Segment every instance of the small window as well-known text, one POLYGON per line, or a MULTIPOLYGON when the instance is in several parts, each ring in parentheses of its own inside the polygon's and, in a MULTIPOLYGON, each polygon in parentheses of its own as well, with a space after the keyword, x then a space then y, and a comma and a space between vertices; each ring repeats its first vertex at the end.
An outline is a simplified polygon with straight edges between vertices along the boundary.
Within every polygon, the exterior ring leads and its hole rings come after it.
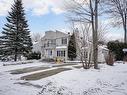
POLYGON ((51 45, 54 45, 54 40, 51 40, 51 45))
POLYGON ((48 40, 47 45, 48 48, 50 43, 50 42, 48 40))
POLYGON ((67 38, 62 38, 62 44, 67 44, 67 38))
POLYGON ((57 51, 57 55, 59 58, 60 54, 60 51, 57 51))

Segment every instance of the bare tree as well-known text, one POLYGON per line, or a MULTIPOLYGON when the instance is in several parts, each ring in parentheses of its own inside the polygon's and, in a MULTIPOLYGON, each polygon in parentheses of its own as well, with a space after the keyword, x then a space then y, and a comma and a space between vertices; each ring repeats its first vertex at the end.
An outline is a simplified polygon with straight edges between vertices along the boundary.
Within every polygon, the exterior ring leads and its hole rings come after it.
POLYGON ((32 40, 33 42, 37 42, 40 41, 41 37, 41 33, 37 32, 38 33, 33 33, 32 36, 32 40))
POLYGON ((93 56, 94 68, 97 69, 98 67, 98 5, 100 0, 70 0, 69 3, 70 4, 65 5, 66 7, 66 9, 68 13, 67 15, 69 19, 70 20, 74 22, 81 22, 90 23, 92 28, 92 32, 93 46, 93 56))
POLYGON ((80 31, 82 37, 81 38, 80 40, 79 38, 78 44, 81 44, 77 46, 81 46, 79 52, 80 50, 80 59, 82 63, 84 69, 89 69, 92 65, 92 61, 91 63, 92 55, 91 57, 92 53, 92 48, 91 37, 90 32, 91 34, 91 25, 87 23, 82 24, 80 23, 79 31, 80 31))
POLYGON ((99 22, 98 31, 98 41, 100 42, 104 42, 105 43, 107 39, 106 36, 108 33, 110 29, 110 27, 106 24, 102 22, 99 22))
MULTIPOLYGON (((92 28, 90 23, 86 23, 81 22, 79 23, 75 24, 77 25, 73 25, 73 27, 78 27, 77 29, 75 28, 73 28, 73 30, 75 29, 75 32, 76 36, 75 34, 76 38, 76 42, 78 43, 76 43, 78 47, 77 48, 78 54, 77 54, 80 59, 81 62, 83 66, 83 68, 88 69, 92 66, 92 59, 91 61, 92 57, 92 31, 91 27, 92 28)), ((98 40, 101 41, 105 41, 104 39, 105 37, 106 32, 107 34, 107 25, 100 23, 99 23, 100 25, 98 31, 98 40)))
POLYGON ((92 42, 90 42, 91 40, 91 24, 87 23, 79 22, 71 22, 70 25, 71 23, 71 28, 70 26, 71 32, 72 30, 75 35, 76 45, 77 60, 80 60, 84 69, 88 69, 92 66, 91 62, 92 64, 91 60, 92 58, 91 54, 92 56, 92 42))
POLYGON ((105 4, 107 5, 106 12, 107 13, 109 13, 112 20, 112 22, 114 26, 118 26, 122 25, 124 30, 124 42, 127 43, 127 0, 104 0, 105 4))

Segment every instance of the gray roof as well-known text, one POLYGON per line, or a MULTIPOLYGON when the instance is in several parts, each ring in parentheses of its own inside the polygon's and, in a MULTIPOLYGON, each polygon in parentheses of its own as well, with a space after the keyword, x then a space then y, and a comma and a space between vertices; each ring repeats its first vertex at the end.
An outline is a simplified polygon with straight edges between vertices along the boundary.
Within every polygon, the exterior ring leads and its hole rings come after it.
POLYGON ((62 38, 67 37, 69 36, 69 35, 65 33, 59 31, 53 32, 55 31, 47 31, 46 30, 45 35, 46 36, 42 37, 42 40, 47 39, 56 39, 64 37, 62 38))

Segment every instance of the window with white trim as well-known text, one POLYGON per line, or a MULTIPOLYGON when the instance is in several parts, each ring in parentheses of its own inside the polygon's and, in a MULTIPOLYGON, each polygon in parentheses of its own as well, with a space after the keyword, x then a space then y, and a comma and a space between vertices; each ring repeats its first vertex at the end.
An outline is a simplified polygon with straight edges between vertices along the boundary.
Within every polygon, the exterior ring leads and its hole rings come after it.
POLYGON ((62 38, 62 44, 67 44, 67 38, 62 38))
POLYGON ((63 51, 57 51, 57 57, 65 57, 65 52, 66 54, 65 50, 63 51))

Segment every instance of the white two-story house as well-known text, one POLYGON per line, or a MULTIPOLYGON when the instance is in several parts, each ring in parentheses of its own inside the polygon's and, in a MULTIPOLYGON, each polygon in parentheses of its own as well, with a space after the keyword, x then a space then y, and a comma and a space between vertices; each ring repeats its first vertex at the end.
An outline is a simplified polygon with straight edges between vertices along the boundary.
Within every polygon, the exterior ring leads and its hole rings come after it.
POLYGON ((69 34, 68 34, 58 31, 53 32, 55 31, 46 31, 44 37, 41 38, 41 53, 42 59, 50 58, 53 59, 59 59, 64 61, 67 60, 67 54, 68 56, 67 52, 67 49, 69 37, 69 34))
MULTIPOLYGON (((41 53, 41 58, 44 59, 48 59, 50 58, 55 60, 57 59, 61 60, 66 61, 69 59, 68 56, 68 44, 70 36, 70 34, 65 33, 58 31, 46 31, 45 34, 38 43, 34 44, 33 51, 38 52, 36 51, 40 51, 41 53)), ((87 45, 84 46, 84 44, 82 48, 82 45, 79 43, 83 41, 81 40, 82 41, 77 40, 80 39, 80 36, 78 36, 78 32, 75 32, 76 39, 77 45, 76 43, 77 48, 76 46, 77 50, 77 58, 74 60, 79 60, 80 62, 81 56, 81 52, 83 52, 86 57, 89 58, 89 53, 91 49, 92 44, 91 42, 87 42, 87 45), (81 50, 81 48, 83 49, 85 50, 81 50)), ((98 60, 99 62, 103 62, 105 61, 105 57, 104 59, 105 55, 109 54, 108 53, 108 49, 103 46, 98 45, 98 60)))

